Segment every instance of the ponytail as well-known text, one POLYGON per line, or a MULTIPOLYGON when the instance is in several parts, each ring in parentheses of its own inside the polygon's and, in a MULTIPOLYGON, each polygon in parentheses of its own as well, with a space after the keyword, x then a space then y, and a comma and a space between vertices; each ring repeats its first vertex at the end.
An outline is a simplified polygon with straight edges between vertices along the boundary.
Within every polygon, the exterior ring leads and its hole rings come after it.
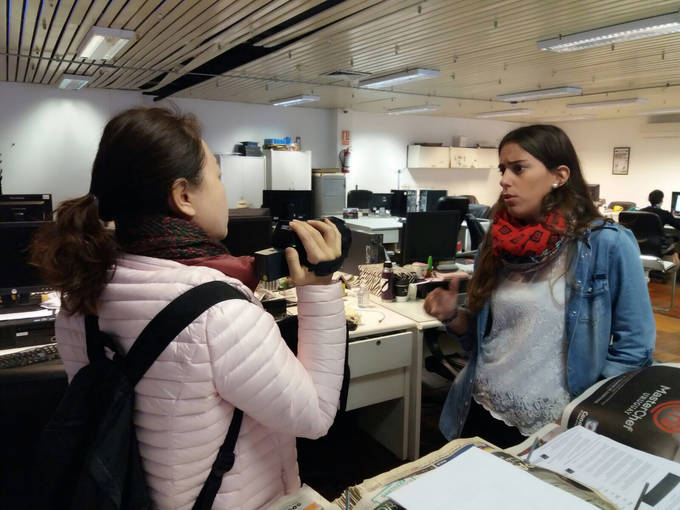
POLYGON ((47 284, 60 291, 62 295, 62 307, 70 313, 96 314, 99 297, 110 277, 109 271, 113 269, 118 251, 113 232, 106 229, 98 215, 98 201, 94 195, 89 194, 82 197, 62 202, 56 210, 56 222, 42 228, 36 235, 31 246, 31 263, 39 268, 47 284))

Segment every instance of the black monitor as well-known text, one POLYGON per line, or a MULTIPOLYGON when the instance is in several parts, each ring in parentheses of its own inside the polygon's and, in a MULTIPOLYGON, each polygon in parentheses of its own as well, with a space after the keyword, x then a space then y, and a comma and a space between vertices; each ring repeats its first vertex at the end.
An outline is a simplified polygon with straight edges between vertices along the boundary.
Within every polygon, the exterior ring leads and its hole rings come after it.
POLYGON ((402 231, 402 241, 401 245, 402 265, 414 262, 426 262, 431 255, 434 261, 451 260, 455 259, 457 241, 460 222, 460 213, 456 211, 433 211, 431 212, 420 212, 408 213, 402 231))
POLYGON ((253 255, 257 251, 272 247, 272 219, 267 209, 255 209, 251 211, 264 211, 264 214, 239 214, 240 209, 236 209, 233 213, 230 209, 227 237, 222 242, 233 256, 253 255))
POLYGON ((599 201, 600 197, 600 185, 598 184, 589 184, 587 185, 591 200, 595 202, 599 201))
POLYGON ((2 249, 0 253, 0 296, 15 295, 22 295, 49 290, 43 281, 37 268, 28 263, 29 255, 28 251, 33 237, 37 230, 50 222, 41 221, 29 222, 13 222, 0 222, 0 245, 2 249))
POLYGON ((421 212, 433 211, 437 210, 437 205, 439 198, 447 196, 447 190, 420 190, 419 201, 419 205, 418 210, 421 212))
POLYGON ((28 195, 0 195, 0 221, 52 221, 52 194, 30 194, 28 195))
POLYGON ((675 213, 680 214, 680 192, 678 191, 674 191, 672 192, 671 203, 671 212, 675 213))
POLYGON ((269 208, 272 220, 290 220, 294 219, 307 220, 312 218, 313 205, 312 202, 312 191, 284 190, 263 190, 263 203, 262 207, 269 208))
POLYGON ((373 193, 370 203, 370 209, 380 209, 381 207, 390 211, 391 205, 392 193, 373 193))
POLYGON ((391 203, 390 210, 392 216, 405 217, 408 212, 416 212, 417 210, 416 190, 391 190, 391 203))

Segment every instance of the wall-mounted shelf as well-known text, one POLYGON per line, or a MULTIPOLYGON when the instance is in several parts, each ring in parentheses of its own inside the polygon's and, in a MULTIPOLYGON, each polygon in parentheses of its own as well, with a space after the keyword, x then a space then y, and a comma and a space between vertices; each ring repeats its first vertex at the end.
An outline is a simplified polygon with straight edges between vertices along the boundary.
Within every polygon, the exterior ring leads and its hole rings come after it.
POLYGON ((493 148, 436 147, 432 147, 416 145, 408 145, 408 157, 407 165, 409 169, 424 168, 451 168, 464 169, 468 168, 477 169, 490 169, 498 167, 498 154, 497 149, 493 148))

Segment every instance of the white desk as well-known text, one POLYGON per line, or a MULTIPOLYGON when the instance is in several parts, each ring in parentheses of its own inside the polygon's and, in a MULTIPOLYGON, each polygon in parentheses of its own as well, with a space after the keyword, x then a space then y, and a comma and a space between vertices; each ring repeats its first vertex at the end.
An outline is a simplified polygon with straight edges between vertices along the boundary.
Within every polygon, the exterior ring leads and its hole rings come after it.
MULTIPOLYGON (((420 386, 421 371, 416 367, 415 358, 422 360, 422 342, 416 342, 416 329, 413 321, 376 303, 368 308, 358 308, 355 295, 349 295, 344 298, 344 302, 359 313, 361 321, 357 329, 349 332, 348 360, 350 368, 350 380, 346 410, 360 410, 355 413, 358 424, 399 458, 406 459, 412 449, 413 432, 411 432, 413 409, 416 405, 420 418, 420 399, 413 401, 413 386, 420 386), (414 370, 418 371, 418 377, 414 376, 414 370)), ((288 313, 297 313, 297 308, 288 308, 288 313)), ((416 427, 419 432, 419 418, 416 427)))
POLYGON ((364 217, 343 219, 350 229, 372 234, 377 233, 383 235, 383 244, 390 243, 399 243, 399 232, 403 225, 396 217, 372 216, 366 216, 364 217))
POLYGON ((441 327, 442 323, 424 311, 424 300, 420 299, 415 301, 399 302, 382 302, 378 297, 371 295, 371 299, 386 309, 397 313, 409 319, 415 327, 415 341, 413 345, 411 376, 413 380, 410 397, 411 405, 409 413, 409 428, 408 457, 412 459, 419 458, 421 403, 424 332, 428 329, 441 327))

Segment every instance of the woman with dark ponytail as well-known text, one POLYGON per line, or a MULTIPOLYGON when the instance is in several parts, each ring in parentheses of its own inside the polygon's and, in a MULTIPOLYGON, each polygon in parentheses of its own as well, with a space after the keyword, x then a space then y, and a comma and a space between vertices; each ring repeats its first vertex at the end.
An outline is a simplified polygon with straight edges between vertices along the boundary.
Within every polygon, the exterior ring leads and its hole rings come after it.
MULTIPOLYGON (((251 292, 257 284, 252 257, 231 257, 219 241, 227 235, 228 207, 219 165, 203 140, 196 119, 159 108, 136 108, 117 115, 106 124, 93 166, 89 194, 63 203, 57 208, 55 225, 39 234, 32 247, 33 262, 40 267, 47 281, 62 294, 62 308, 56 323, 57 345, 70 380, 87 361, 84 316, 97 314, 101 330, 109 333, 126 353, 148 322, 166 305, 188 289, 211 280, 223 280, 247 296, 249 300, 230 300, 211 307, 173 340, 136 387, 135 423, 146 477, 155 509, 191 508, 207 476, 230 423, 235 407, 244 411, 234 467, 224 477, 213 509, 256 508, 300 486, 296 461, 295 436, 318 438, 326 433, 335 416, 343 373, 346 331, 340 284, 302 268, 295 249, 288 248, 285 255, 298 292, 299 331, 297 359, 288 349, 274 321, 251 292)), ((291 223, 291 228, 298 234, 312 263, 334 260, 340 256, 340 233, 328 220, 291 223)))
POLYGON ((637 243, 631 231, 601 217, 590 198, 575 150, 565 132, 553 125, 533 125, 512 130, 499 144, 500 196, 493 208, 493 220, 478 255, 468 289, 467 307, 457 308, 458 281, 453 279, 449 290, 437 289, 426 297, 425 310, 444 322, 452 333, 468 339, 471 352, 466 368, 459 374, 450 390, 440 420, 441 431, 449 439, 479 435, 505 448, 560 417, 565 406, 597 380, 651 364, 655 340, 655 325, 637 243))

